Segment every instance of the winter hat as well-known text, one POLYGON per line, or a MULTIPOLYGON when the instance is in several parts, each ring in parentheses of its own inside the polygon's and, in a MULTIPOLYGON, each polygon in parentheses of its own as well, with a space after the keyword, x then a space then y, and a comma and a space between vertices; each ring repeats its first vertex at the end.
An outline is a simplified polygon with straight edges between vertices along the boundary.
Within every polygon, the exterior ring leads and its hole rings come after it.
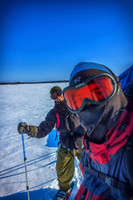
POLYGON ((53 87, 52 87, 50 91, 50 95, 54 95, 52 94, 56 92, 59 90, 63 91, 62 90, 59 86, 55 86, 53 87))
POLYGON ((69 84, 72 85, 77 84, 87 79, 91 76, 101 73, 105 72, 110 74, 114 76, 112 77, 116 77, 112 71, 105 66, 101 64, 99 64, 92 62, 81 62, 76 65, 71 73, 69 81, 69 84))

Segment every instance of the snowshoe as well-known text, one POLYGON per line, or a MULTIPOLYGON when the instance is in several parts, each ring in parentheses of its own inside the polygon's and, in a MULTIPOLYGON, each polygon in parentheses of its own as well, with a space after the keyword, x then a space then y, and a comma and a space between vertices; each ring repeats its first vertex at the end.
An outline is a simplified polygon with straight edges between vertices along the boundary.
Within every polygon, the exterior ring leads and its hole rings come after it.
POLYGON ((56 200, 66 200, 67 192, 65 192, 60 189, 60 191, 59 189, 56 195, 56 200))
POLYGON ((66 192, 62 191, 61 189, 59 190, 58 191, 56 195, 56 200, 69 200, 69 198, 71 194, 73 189, 74 184, 72 181, 70 189, 66 192))

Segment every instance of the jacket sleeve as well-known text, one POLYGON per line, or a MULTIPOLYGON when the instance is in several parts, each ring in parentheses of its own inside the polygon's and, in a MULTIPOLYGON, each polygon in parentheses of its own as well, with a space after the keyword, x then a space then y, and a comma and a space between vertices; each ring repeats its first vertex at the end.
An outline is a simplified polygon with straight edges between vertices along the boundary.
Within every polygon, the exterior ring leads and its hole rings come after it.
POLYGON ((42 121, 39 126, 38 128, 38 132, 36 137, 39 138, 40 138, 44 137, 48 135, 48 133, 50 133, 55 126, 56 122, 57 122, 56 115, 55 111, 52 109, 47 115, 45 119, 45 121, 42 121))

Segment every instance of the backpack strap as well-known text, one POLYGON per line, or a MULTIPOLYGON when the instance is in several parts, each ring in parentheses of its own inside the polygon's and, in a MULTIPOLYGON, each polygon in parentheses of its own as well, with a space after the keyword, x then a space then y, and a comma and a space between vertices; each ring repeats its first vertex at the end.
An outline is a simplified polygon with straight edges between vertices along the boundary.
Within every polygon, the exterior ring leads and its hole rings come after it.
POLYGON ((56 113, 57 122, 56 125, 56 133, 55 142, 57 139, 57 129, 59 128, 60 122, 59 113, 56 113))
POLYGON ((56 125, 56 129, 58 129, 60 124, 60 122, 59 113, 56 113, 57 122, 56 125))
POLYGON ((96 170, 90 167, 90 165, 88 166, 84 166, 84 171, 89 173, 97 178, 98 178, 103 181, 105 181, 103 182, 109 186, 109 187, 113 188, 118 189, 124 193, 126 194, 130 194, 133 190, 133 188, 129 185, 125 183, 119 181, 114 178, 111 177, 100 172, 99 172, 96 170))

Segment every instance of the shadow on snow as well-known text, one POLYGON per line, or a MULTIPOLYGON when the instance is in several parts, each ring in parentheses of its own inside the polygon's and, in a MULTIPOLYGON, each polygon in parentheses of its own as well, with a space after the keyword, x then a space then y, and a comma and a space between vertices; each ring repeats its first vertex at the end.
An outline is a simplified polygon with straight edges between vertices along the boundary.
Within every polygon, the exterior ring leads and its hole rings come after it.
MULTIPOLYGON (((20 170, 24 168, 24 163, 17 165, 6 169, 1 171, 0 172, 0 179, 9 178, 9 177, 19 175, 25 173, 25 171, 21 172, 17 172, 18 170, 20 170), (16 173, 15 174, 12 172, 16 172, 16 173)), ((50 153, 40 157, 36 158, 32 160, 27 161, 27 166, 34 165, 34 164, 42 161, 46 159, 50 159, 49 158, 54 156, 55 154, 55 152, 51 153, 50 153)), ((54 161, 50 162, 47 164, 40 166, 39 168, 42 168, 52 164, 56 162, 56 158, 54 161)), ((35 168, 31 170, 29 168, 28 172, 33 171, 39 169, 37 168, 35 168)))
MULTIPOLYGON (((42 189, 31 191, 29 193, 30 199, 33 200, 52 200, 52 197, 54 197, 57 191, 57 190, 50 188, 44 188, 46 189, 42 189)), ((27 192, 22 192, 24 193, 20 192, 22 193, 18 193, 11 195, 3 197, 0 198, 0 200, 26 200, 28 199, 27 194, 27 192)))
MULTIPOLYGON (((24 163, 19 164, 14 166, 0 171, 0 179, 9 178, 9 177, 19 175, 25 173, 24 171, 22 172, 18 172, 20 170, 23 168, 24 168, 24 163), (17 172, 17 173, 14 174, 13 172, 17 172)), ((57 140, 55 140, 56 134, 56 130, 52 130, 49 134, 47 140, 46 146, 49 147, 56 147, 58 146, 59 136, 58 134, 57 136, 57 140)), ((31 160, 28 160, 27 162, 27 166, 30 166, 40 162, 46 159, 50 159, 49 158, 54 156, 55 154, 56 156, 56 152, 51 152, 53 153, 46 154, 44 155, 31 160)), ((56 158, 55 160, 45 165, 40 166, 40 168, 45 167, 52 164, 56 162, 56 158)), ((36 170, 39 168, 34 168, 36 169, 28 170, 29 171, 27 172, 36 170)))
MULTIPOLYGON (((50 188, 43 188, 45 189, 34 190, 29 192, 31 200, 52 200, 52 197, 55 196, 56 192, 58 192, 54 189, 50 188)), ((21 170, 23 167, 24 169, 24 163, 22 163, 17 165, 16 165, 6 169, 0 171, 0 179, 9 178, 9 177, 19 175, 25 173, 24 171, 22 172, 18 172, 14 174, 13 172, 15 172, 21 170)), ((0 200, 27 200, 27 191, 21 191, 21 192, 6 196, 2 197, 0 197, 0 200)), ((52 130, 49 134, 47 140, 46 146, 49 147, 58 147, 59 135, 59 133, 57 133, 57 138, 55 141, 56 135, 56 130, 52 130)), ((36 158, 31 160, 27 161, 27 166, 34 165, 34 164, 42 161, 46 159, 48 159, 56 154, 56 152, 52 152, 52 153, 47 154, 36 158)), ((47 167, 45 166, 50 165, 56 162, 56 158, 55 160, 45 165, 42 165, 40 168, 43 167, 47 167)), ((28 172, 31 171, 37 170, 38 168, 34 168, 36 169, 28 170, 28 172)), ((43 184, 41 184, 40 187, 45 184, 47 184, 45 183, 43 184)), ((29 189, 35 189, 33 188, 35 187, 31 188, 29 189)))

